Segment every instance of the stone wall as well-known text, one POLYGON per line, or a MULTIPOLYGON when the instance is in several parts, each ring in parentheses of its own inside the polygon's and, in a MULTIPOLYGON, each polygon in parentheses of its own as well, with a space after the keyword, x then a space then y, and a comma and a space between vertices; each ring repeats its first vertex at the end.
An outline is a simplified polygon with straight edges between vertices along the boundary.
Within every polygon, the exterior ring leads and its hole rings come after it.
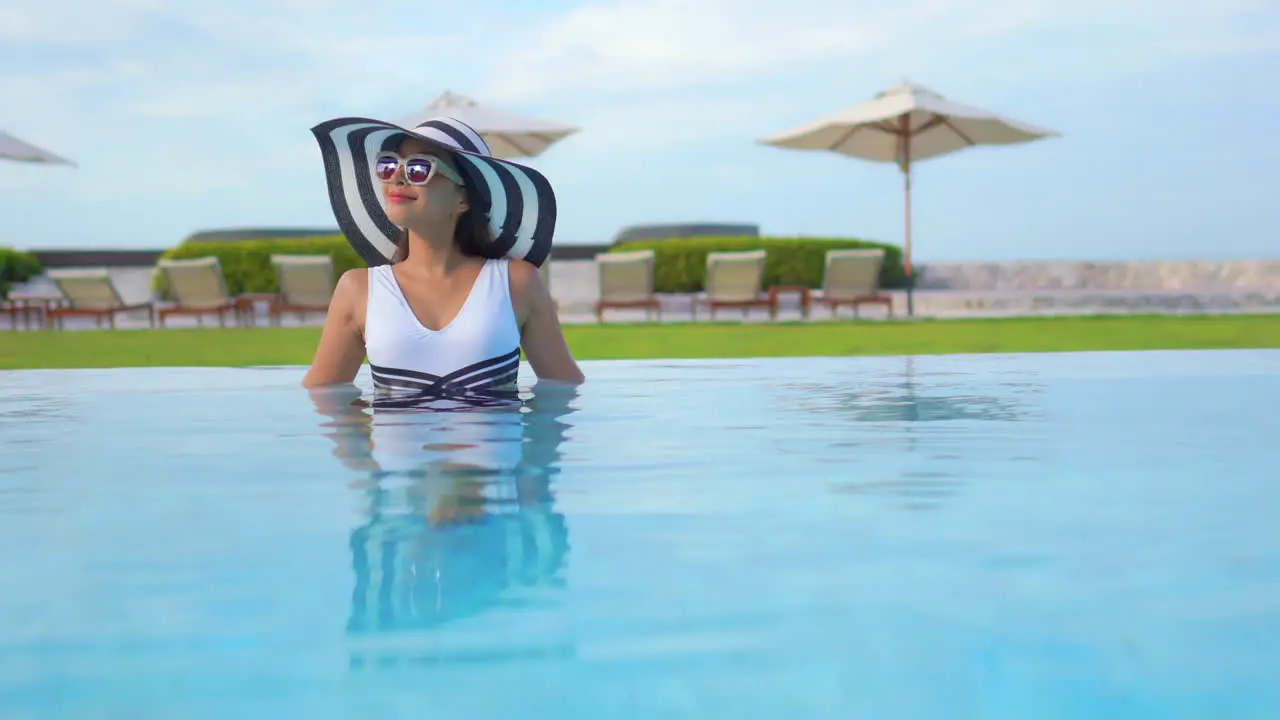
POLYGON ((1204 291, 1213 290, 1260 290, 1280 288, 1280 259, 1274 260, 1112 262, 996 262, 930 263, 917 265, 917 290, 1011 291, 1054 290, 1204 291))
MULTIPOLYGON (((1216 290, 1107 290, 1073 289, 1013 291, 975 291, 933 290, 917 291, 913 297, 916 315, 939 317, 975 317, 1085 314, 1179 314, 1280 313, 1280 287, 1269 290, 1254 289, 1216 290)), ((904 292, 893 293, 895 313, 906 313, 906 298, 904 292)))
MULTIPOLYGON (((1011 262, 933 263, 918 265, 917 296, 955 297, 992 296, 992 304, 1007 305, 1016 297, 1051 294, 1061 303, 1081 290, 1080 298, 1110 296, 1109 302, 1120 302, 1117 298, 1133 294, 1161 294, 1273 297, 1280 293, 1280 260, 1243 260, 1215 262, 1011 262)), ((553 261, 550 270, 552 293, 564 305, 591 305, 599 295, 597 270, 593 260, 553 261)))
MULTIPOLYGON (((1280 260, 1213 262, 1069 262, 937 263, 918 266, 920 278, 914 300, 916 315, 945 317, 1117 313, 1197 313, 1280 312, 1280 260)), ((593 260, 554 261, 550 268, 550 288, 561 308, 562 320, 587 322, 599 293, 597 268, 593 260)), ((689 298, 672 295, 662 300, 672 319, 688 319, 689 298)), ((907 314, 906 292, 896 291, 891 294, 896 314, 907 314)), ((619 312, 619 318, 640 319, 642 314, 619 312)))

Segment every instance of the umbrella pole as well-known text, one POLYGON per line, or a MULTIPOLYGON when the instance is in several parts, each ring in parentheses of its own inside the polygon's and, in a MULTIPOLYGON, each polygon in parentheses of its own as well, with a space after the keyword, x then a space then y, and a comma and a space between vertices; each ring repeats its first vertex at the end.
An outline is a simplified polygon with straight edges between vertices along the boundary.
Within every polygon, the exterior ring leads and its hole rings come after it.
POLYGON ((911 225, 911 175, 909 158, 905 164, 903 174, 904 178, 905 216, 905 269, 907 285, 908 316, 914 316, 913 294, 914 286, 914 278, 912 265, 911 240, 912 236, 911 225))
POLYGON ((913 301, 914 279, 912 265, 911 192, 911 134, 908 113, 902 117, 902 161, 901 168, 904 180, 904 217, 905 223, 904 264, 907 286, 907 308, 908 316, 914 316, 914 305, 913 301))

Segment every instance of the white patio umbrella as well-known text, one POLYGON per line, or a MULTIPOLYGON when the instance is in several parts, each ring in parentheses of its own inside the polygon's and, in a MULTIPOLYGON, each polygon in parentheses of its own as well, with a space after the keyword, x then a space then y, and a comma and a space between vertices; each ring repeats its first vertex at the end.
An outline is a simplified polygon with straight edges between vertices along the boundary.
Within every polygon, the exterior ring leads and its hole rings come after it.
POLYGON ((73 162, 21 140, 0 130, 0 159, 22 162, 45 164, 60 164, 74 166, 73 162))
POLYGON ((402 125, 411 128, 433 116, 448 115, 463 121, 477 130, 488 144, 494 156, 501 158, 533 157, 542 153, 553 144, 578 131, 576 127, 523 117, 480 105, 470 98, 447 91, 420 110, 398 122, 402 125))
POLYGON ((898 164, 904 176, 905 219, 904 268, 908 277, 908 313, 913 312, 912 292, 911 173, 914 162, 941 156, 978 145, 1006 145, 1026 142, 1060 134, 1053 131, 1004 118, 984 110, 951 102, 935 92, 915 84, 903 83, 880 92, 870 101, 811 122, 761 139, 760 143, 792 149, 829 151, 874 162, 892 162, 898 164))

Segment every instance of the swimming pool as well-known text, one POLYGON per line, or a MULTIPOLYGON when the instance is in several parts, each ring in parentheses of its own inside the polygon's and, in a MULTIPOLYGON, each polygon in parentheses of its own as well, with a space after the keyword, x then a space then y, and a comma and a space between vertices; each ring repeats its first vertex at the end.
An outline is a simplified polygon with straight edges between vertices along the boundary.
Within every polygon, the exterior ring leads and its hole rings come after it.
POLYGON ((575 393, 539 392, 527 413, 504 407, 429 415, 363 407, 341 393, 311 395, 297 387, 300 368, 31 371, 0 373, 0 608, 0 717, 53 717, 842 718, 1275 718, 1280 710, 1280 532, 1279 351, 1215 351, 996 356, 585 363, 590 382, 575 393))

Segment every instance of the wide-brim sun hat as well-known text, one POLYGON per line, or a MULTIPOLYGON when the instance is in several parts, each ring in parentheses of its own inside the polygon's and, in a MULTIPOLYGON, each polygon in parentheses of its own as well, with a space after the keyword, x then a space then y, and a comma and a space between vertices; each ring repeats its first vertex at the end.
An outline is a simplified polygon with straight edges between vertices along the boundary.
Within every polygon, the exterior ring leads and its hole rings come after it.
POLYGON ((491 238, 482 250, 485 257, 521 259, 540 267, 548 257, 552 244, 557 211, 554 191, 545 177, 534 169, 493 156, 481 134, 462 121, 449 117, 436 117, 409 128, 370 118, 346 117, 323 122, 311 129, 321 149, 330 200, 339 228, 363 260, 371 266, 390 264, 403 232, 387 215, 380 187, 382 183, 374 174, 374 161, 381 152, 394 151, 406 137, 418 139, 452 160, 465 184, 472 212, 479 211, 488 218, 491 238))

